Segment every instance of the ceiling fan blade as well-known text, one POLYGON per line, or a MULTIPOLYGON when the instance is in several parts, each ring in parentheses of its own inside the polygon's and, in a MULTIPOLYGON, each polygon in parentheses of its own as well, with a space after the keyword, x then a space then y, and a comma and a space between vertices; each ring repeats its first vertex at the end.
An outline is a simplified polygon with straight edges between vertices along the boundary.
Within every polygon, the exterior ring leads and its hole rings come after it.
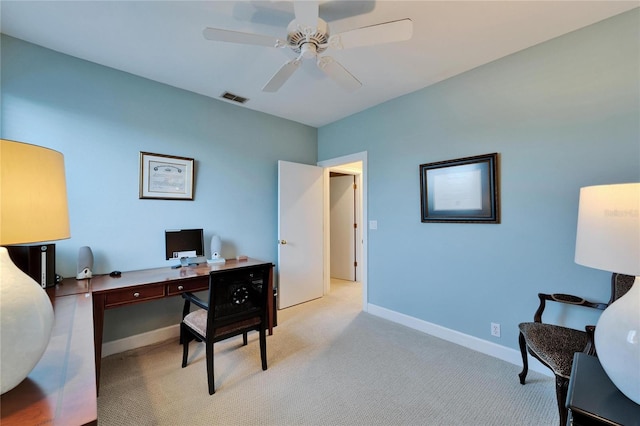
POLYGON ((299 67, 301 63, 301 59, 295 59, 284 64, 272 77, 266 85, 261 89, 265 92, 276 92, 291 76, 299 67))
POLYGON ((298 25, 305 27, 309 27, 315 30, 318 26, 319 10, 319 2, 317 1, 297 0, 299 1, 294 1, 294 7, 295 19, 298 25))
POLYGON ((205 28, 203 31, 203 35, 205 39, 209 40, 245 44, 275 47, 282 47, 286 45, 286 43, 276 37, 264 35, 239 32, 214 28, 205 28))
POLYGON ((354 91, 358 89, 362 86, 362 83, 350 73, 339 63, 329 56, 320 57, 317 62, 318 67, 328 76, 334 80, 335 82, 348 91, 354 91))
POLYGON ((330 46, 334 48, 343 49, 408 40, 412 37, 413 29, 413 24, 411 19, 403 19, 396 21, 388 22, 360 28, 348 31, 331 36, 329 40, 330 46))

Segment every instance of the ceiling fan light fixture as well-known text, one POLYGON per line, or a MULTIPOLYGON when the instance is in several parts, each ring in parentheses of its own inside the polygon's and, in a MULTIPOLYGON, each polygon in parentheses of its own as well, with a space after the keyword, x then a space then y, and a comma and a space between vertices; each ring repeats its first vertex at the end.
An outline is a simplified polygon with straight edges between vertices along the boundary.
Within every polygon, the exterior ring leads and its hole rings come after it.
POLYGON ((310 43, 303 43, 301 46, 301 55, 305 58, 313 58, 317 56, 317 47, 314 43, 308 42, 310 43))
POLYGON ((328 23, 319 18, 317 28, 303 28, 297 24, 295 20, 290 23, 287 29, 287 41, 289 46, 295 53, 300 54, 302 51, 303 45, 307 43, 313 43, 316 47, 316 53, 321 53, 328 47, 329 33, 328 23))

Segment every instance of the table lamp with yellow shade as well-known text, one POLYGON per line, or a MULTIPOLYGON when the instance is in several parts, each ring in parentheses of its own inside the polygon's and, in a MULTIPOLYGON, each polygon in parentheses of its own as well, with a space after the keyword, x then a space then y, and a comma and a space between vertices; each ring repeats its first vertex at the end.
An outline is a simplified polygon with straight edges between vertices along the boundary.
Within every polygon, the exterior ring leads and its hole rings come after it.
MULTIPOLYGON (((0 246, 60 240, 70 238, 64 162, 62 153, 46 148, 24 143, 0 139, 0 246)), ((13 263, 5 247, 0 247, 0 387, 2 394, 12 389, 24 380, 41 358, 48 344, 54 320, 52 305, 46 292, 40 285, 13 263)))

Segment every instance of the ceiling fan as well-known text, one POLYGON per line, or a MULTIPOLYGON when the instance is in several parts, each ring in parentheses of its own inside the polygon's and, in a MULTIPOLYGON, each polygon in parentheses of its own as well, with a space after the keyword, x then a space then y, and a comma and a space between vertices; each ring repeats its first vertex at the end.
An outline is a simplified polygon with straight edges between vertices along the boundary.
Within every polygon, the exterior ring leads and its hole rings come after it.
POLYGON ((206 39, 216 41, 265 46, 280 48, 287 47, 297 54, 296 58, 285 63, 271 78, 261 90, 268 92, 276 92, 293 74, 300 66, 303 60, 315 58, 317 66, 340 86, 349 91, 354 91, 361 87, 362 83, 333 58, 329 56, 318 56, 328 49, 344 49, 407 40, 412 37, 413 25, 411 19, 405 19, 377 24, 351 30, 337 34, 331 36, 329 25, 323 19, 319 18, 319 1, 298 0, 293 2, 295 18, 287 25, 287 32, 286 41, 272 36, 240 32, 214 28, 205 28, 202 33, 206 39))

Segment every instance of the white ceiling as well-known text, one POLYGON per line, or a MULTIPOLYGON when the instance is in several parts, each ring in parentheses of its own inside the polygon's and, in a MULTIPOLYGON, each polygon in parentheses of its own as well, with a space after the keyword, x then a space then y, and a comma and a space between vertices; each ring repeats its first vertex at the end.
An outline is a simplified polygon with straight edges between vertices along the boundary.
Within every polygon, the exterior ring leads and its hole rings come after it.
POLYGON ((290 50, 207 41, 201 32, 206 26, 286 38, 286 26, 293 17, 293 3, 281 1, 24 1, 1 0, 1 32, 73 56, 217 99, 225 90, 249 99, 245 107, 316 127, 324 125, 399 96, 412 92, 502 57, 639 6, 639 1, 356 1, 330 1, 321 3, 319 16, 329 22, 332 34, 364 26, 411 17, 414 25, 413 37, 410 41, 344 50, 327 51, 364 84, 360 89, 351 93, 346 92, 325 76, 312 61, 307 61, 277 93, 265 93, 260 90, 282 64, 296 56, 290 50))

